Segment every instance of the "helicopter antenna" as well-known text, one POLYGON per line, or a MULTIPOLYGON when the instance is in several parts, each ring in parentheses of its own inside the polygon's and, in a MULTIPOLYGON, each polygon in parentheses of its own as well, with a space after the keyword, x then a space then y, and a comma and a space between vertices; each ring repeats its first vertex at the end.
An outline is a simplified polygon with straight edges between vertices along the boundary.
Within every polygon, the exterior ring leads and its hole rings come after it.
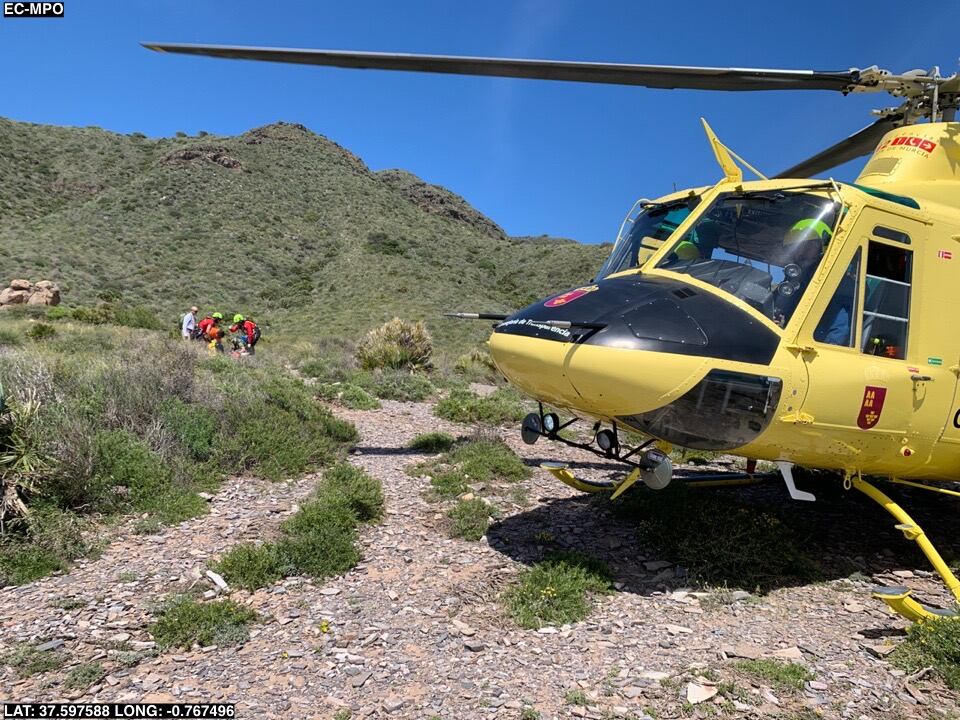
POLYGON ((734 160, 744 166, 762 180, 770 179, 754 167, 730 148, 721 142, 705 119, 701 117, 701 121, 715 155, 725 174, 725 179, 732 182, 741 182, 743 178, 743 173, 734 160))
POLYGON ((718 138, 708 123, 705 118, 701 117, 701 121, 708 139, 717 161, 724 173, 726 181, 737 183, 743 181, 743 174, 741 169, 732 158, 729 150, 718 138))

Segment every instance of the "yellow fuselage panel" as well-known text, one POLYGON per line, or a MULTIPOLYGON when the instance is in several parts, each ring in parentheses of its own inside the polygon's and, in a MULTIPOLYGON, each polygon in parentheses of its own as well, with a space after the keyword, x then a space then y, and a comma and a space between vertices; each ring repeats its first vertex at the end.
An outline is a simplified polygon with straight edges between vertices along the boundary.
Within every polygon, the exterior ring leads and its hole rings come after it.
POLYGON ((656 409, 672 402, 705 376, 709 358, 560 342, 536 338, 496 333, 490 339, 491 354, 501 372, 518 388, 542 401, 565 408, 577 410, 588 416, 609 419, 656 409))

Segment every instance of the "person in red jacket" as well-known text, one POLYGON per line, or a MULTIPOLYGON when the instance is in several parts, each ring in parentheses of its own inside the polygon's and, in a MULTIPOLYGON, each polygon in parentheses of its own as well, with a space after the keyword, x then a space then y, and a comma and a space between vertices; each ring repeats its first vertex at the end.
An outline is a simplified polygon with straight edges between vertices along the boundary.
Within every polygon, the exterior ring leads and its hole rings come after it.
POLYGON ((256 323, 240 314, 236 314, 233 319, 234 323, 230 328, 231 332, 237 334, 236 340, 248 354, 254 354, 254 348, 260 337, 260 330, 256 323))
POLYGON ((223 352, 223 346, 221 341, 224 334, 220 324, 223 318, 223 314, 215 311, 212 315, 201 320, 197 325, 202 337, 208 342, 211 349, 216 351, 223 352))

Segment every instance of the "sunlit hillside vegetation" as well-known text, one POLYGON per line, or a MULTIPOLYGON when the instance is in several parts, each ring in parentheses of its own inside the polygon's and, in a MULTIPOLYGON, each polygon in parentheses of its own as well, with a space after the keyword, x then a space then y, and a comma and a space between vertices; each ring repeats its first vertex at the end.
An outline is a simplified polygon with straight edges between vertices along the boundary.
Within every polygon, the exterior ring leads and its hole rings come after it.
POLYGON ((149 307, 171 325, 188 304, 251 315, 268 329, 266 337, 339 336, 353 339, 394 316, 426 321, 442 356, 461 352, 485 336, 487 326, 439 319, 444 310, 509 311, 556 290, 589 280, 610 248, 549 239, 510 238, 457 195, 400 171, 373 172, 351 152, 299 125, 277 123, 233 137, 203 136, 150 139, 138 134, 120 135, 98 129, 42 126, 0 119, 0 264, 5 276, 55 280, 64 291, 64 303, 92 306, 105 299, 149 307))

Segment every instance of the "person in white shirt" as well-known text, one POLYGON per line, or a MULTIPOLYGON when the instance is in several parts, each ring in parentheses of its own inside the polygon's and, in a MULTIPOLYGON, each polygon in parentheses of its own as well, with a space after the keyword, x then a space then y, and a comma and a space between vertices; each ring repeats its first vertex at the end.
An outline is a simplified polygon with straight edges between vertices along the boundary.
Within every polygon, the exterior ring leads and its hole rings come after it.
POLYGON ((188 340, 195 339, 197 330, 197 319, 198 307, 193 305, 188 313, 185 314, 182 319, 181 330, 183 339, 188 340))

